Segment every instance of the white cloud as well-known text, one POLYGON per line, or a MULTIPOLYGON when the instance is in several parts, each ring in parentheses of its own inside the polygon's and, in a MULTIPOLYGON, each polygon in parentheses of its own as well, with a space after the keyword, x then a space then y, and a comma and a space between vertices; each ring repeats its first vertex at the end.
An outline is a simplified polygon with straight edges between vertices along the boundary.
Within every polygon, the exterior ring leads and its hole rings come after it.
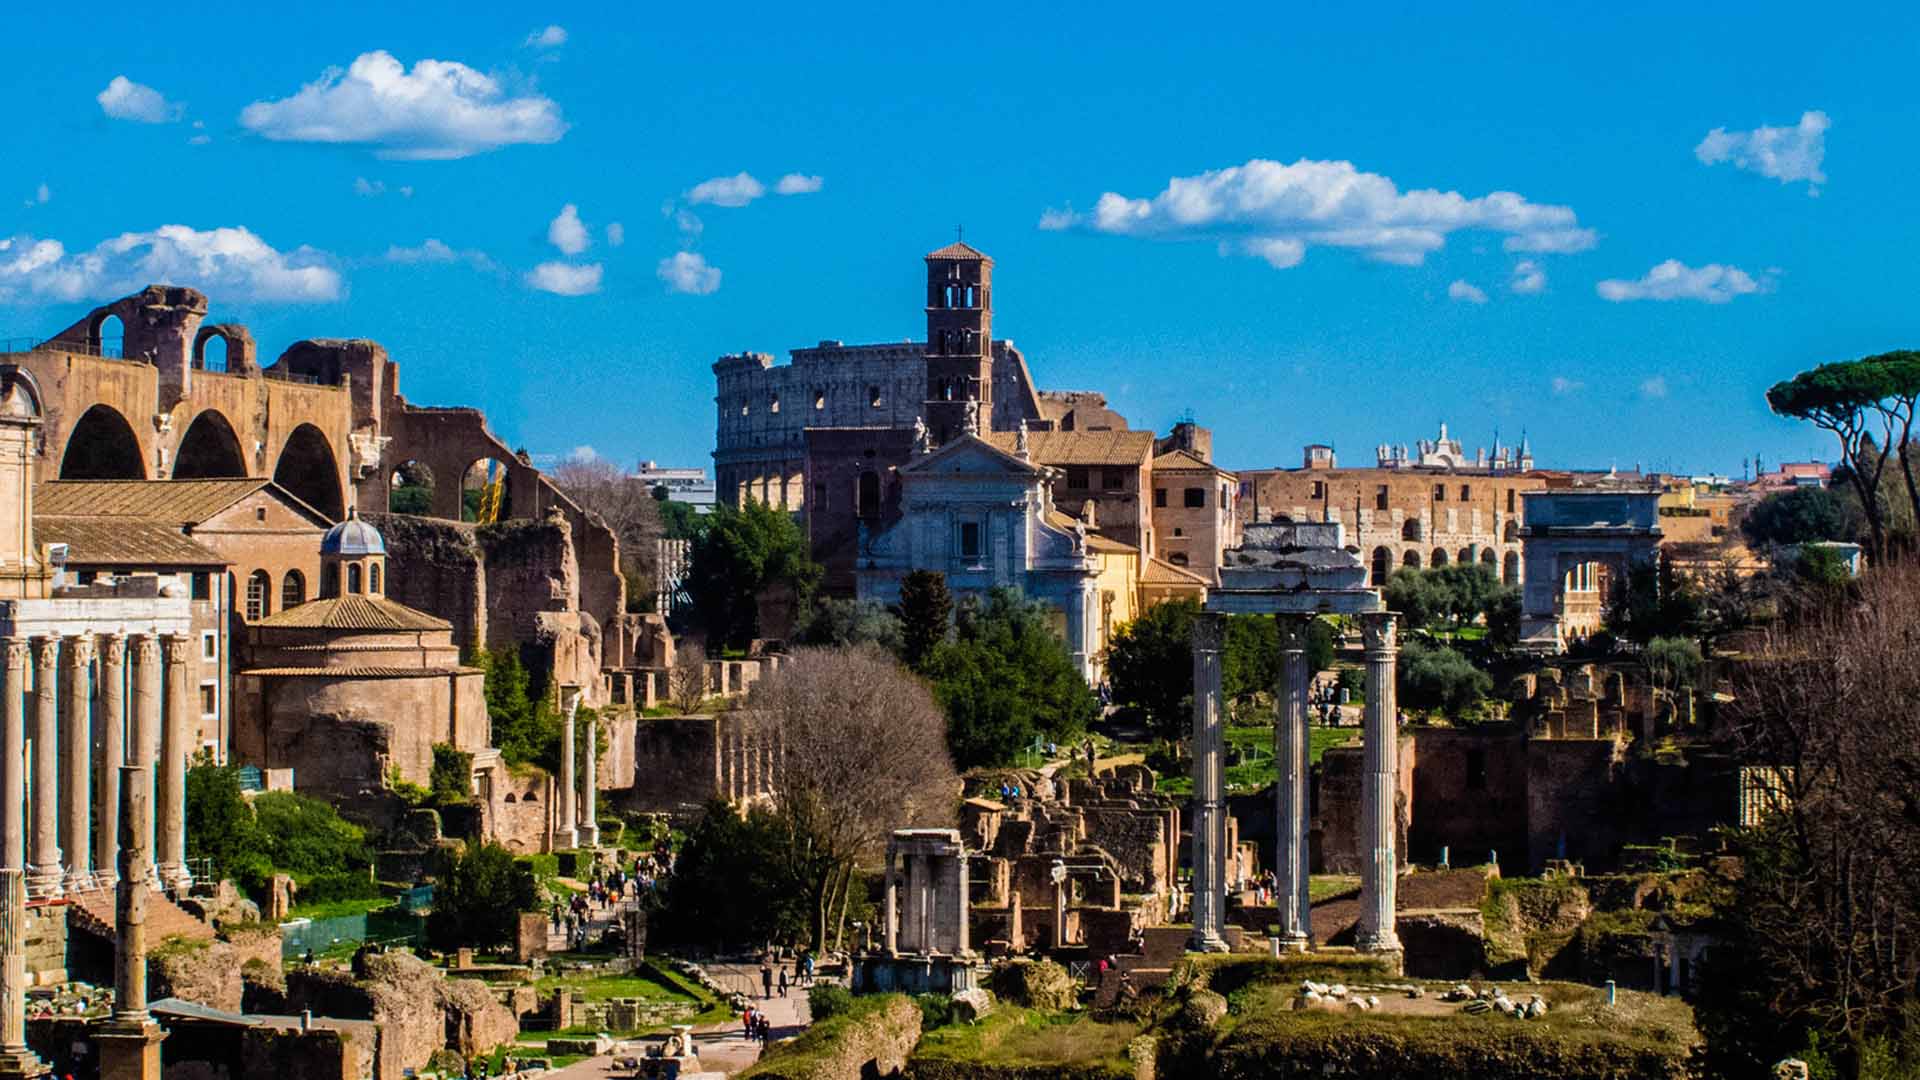
POLYGON ((605 232, 607 243, 613 247, 623 246, 625 238, 624 225, 619 222, 612 222, 606 226, 605 232))
POLYGON ((200 146, 209 144, 212 140, 210 136, 203 134, 198 134, 189 138, 188 143, 195 146, 200 146))
POLYGON ((95 96, 105 115, 114 118, 156 124, 169 122, 179 119, 183 107, 170 102, 157 90, 119 75, 114 77, 105 89, 95 96))
POLYGON ((689 203, 696 205, 708 204, 731 208, 744 206, 764 195, 766 190, 763 184, 747 172, 743 171, 733 176, 712 178, 696 185, 685 194, 689 203))
POLYGON ((43 182, 38 184, 32 196, 24 200, 24 205, 28 207, 45 204, 51 201, 52 195, 51 189, 47 183, 43 182))
POLYGON ((355 194, 365 197, 373 197, 385 193, 385 184, 380 181, 369 181, 363 177, 356 177, 353 186, 355 194))
POLYGON ((1523 260, 1515 265, 1509 287, 1513 292, 1521 294, 1535 294, 1543 291, 1547 283, 1546 272, 1536 260, 1523 260))
POLYGON ((1584 389, 1586 384, 1582 381, 1563 376, 1556 376, 1551 381, 1551 389, 1553 394, 1557 396, 1564 396, 1576 393, 1584 389))
POLYGON ((579 217, 576 205, 570 203, 564 205, 559 214, 550 222, 547 232, 547 240, 565 255, 576 255, 585 251, 591 244, 589 231, 579 217))
POLYGON ((1401 192, 1389 177, 1357 170, 1351 162, 1303 159, 1290 165, 1256 158, 1246 164, 1173 179, 1163 191, 1149 198, 1130 198, 1114 192, 1103 193, 1090 214, 1048 209, 1040 220, 1043 229, 1077 228, 1118 235, 1180 239, 1221 238, 1224 249, 1260 257, 1279 269, 1298 265, 1309 246, 1350 247, 1380 261, 1416 266, 1458 230, 1481 229, 1506 234, 1506 250, 1535 253, 1563 253, 1586 250, 1598 242, 1593 230, 1581 227, 1572 208, 1534 203, 1515 193, 1498 191, 1476 198, 1428 189, 1401 192))
POLYGON ((675 210, 670 202, 663 210, 672 216, 676 227, 680 232, 685 243, 690 243, 700 237, 704 230, 704 222, 691 211, 683 208, 675 210))
POLYGON ((1483 290, 1462 279, 1453 281, 1448 288, 1448 295, 1451 300, 1470 302, 1474 304, 1486 304, 1488 297, 1483 290))
POLYGON ((370 145, 383 157, 416 159, 454 159, 515 144, 557 142, 568 129, 555 102, 530 90, 513 96, 496 79, 458 62, 422 59, 410 71, 384 50, 359 55, 347 69, 329 68, 290 97, 276 101, 258 101, 243 108, 239 121, 248 129, 271 140, 370 145))
POLYGON ((54 300, 66 301, 124 296, 157 281, 185 285, 234 301, 321 302, 339 299, 343 292, 341 277, 325 254, 305 245, 282 253, 243 226, 202 230, 180 225, 166 225, 149 232, 128 232, 104 241, 88 251, 69 253, 59 241, 20 237, 6 243, 0 250, 16 253, 10 261, 0 254, 0 301, 54 300))
POLYGON ((673 292, 707 295, 717 291, 721 283, 722 271, 709 265, 701 253, 682 251, 659 261, 656 274, 673 292))
POLYGON ((603 267, 599 264, 576 265, 559 261, 550 261, 539 264, 524 279, 532 289, 564 296, 579 296, 597 293, 601 287, 603 267))
POLYGON ((1640 392, 1642 396, 1651 399, 1664 398, 1668 396, 1669 387, 1666 379, 1661 376, 1653 376, 1643 381, 1640 385, 1640 392))
POLYGON ((1717 264, 1694 268, 1671 259, 1654 266, 1639 280, 1608 279, 1600 281, 1595 288, 1602 298, 1614 302, 1641 300, 1695 300, 1710 303, 1725 303, 1737 296, 1766 291, 1770 284, 1769 280, 1758 280, 1739 268, 1717 264))
POLYGON ((529 34, 524 43, 524 47, 545 49, 558 48, 568 41, 568 33, 563 27, 553 24, 529 34))
POLYGON ((565 461, 578 463, 591 462, 598 458, 598 454, 595 448, 588 444, 582 444, 574 447, 565 457, 565 461))
POLYGON ((1824 156, 1824 134, 1831 125, 1828 117, 1823 111, 1811 110, 1803 113, 1797 125, 1790 127, 1758 127, 1750 131, 1730 131, 1716 127, 1697 145, 1694 152, 1698 160, 1707 165, 1724 163, 1787 183, 1807 181, 1809 195, 1819 195, 1819 186, 1828 179, 1821 170, 1824 156))
POLYGON ((384 257, 386 261, 399 264, 444 263, 464 262, 478 270, 489 271, 496 269, 496 265, 490 257, 478 250, 457 250, 442 241, 429 237, 416 247, 390 246, 384 257))
POLYGON ((780 177, 775 186, 776 193, 784 196, 819 192, 824 184, 821 176, 790 173, 780 177))

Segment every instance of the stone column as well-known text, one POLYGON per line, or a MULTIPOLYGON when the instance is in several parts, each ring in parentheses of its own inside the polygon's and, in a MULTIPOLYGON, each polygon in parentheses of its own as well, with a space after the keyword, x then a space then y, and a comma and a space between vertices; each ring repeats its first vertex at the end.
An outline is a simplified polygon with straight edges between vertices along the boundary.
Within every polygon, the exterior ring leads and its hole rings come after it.
POLYGON ((584 738, 584 763, 581 796, 580 823, 578 829, 579 842, 584 847, 597 848, 599 839, 597 820, 597 717, 591 714, 585 723, 584 738))
POLYGON ((579 841, 576 825, 575 794, 577 789, 575 762, 575 718, 577 698, 567 703, 565 717, 562 724, 560 776, 557 793, 557 816, 553 844, 555 850, 572 849, 578 847, 579 841))
POLYGON ((1308 693, 1310 675, 1306 653, 1312 616, 1278 615, 1277 620, 1282 661, 1275 734, 1275 753, 1278 776, 1276 788, 1276 901, 1281 945, 1288 950, 1304 950, 1311 944, 1307 805, 1310 776, 1309 768, 1308 693))
MULTIPOLYGON (((159 751, 161 692, 161 674, 158 639, 150 634, 135 639, 132 649, 131 705, 126 753, 127 763, 146 766, 157 762, 159 751)), ((151 858, 153 848, 152 825, 150 815, 144 827, 140 860, 135 864, 144 879, 157 884, 156 869, 151 858)), ((151 770, 143 770, 136 779, 144 786, 141 794, 150 801, 152 780, 151 770)), ((128 779, 123 772, 121 779, 123 793, 128 779)), ((117 866, 127 865, 122 861, 117 866)))
POLYGON ((1367 698, 1363 733, 1365 768, 1362 779, 1362 814, 1361 851, 1368 856, 1362 867, 1361 902, 1356 938, 1357 949, 1367 952, 1398 952, 1401 948, 1395 928, 1395 903, 1397 883, 1396 828, 1397 774, 1397 713, 1395 691, 1395 672, 1397 652, 1396 614, 1378 611, 1361 617, 1365 652, 1367 698))
POLYGON ((1195 818, 1192 823, 1193 929, 1188 948, 1195 951, 1222 952, 1228 950, 1221 933, 1225 910, 1223 733, 1220 706, 1222 680, 1221 661, 1225 616, 1202 611, 1193 624, 1193 718, 1192 739, 1195 818))
POLYGON ((91 707, 93 640, 89 635, 66 638, 61 668, 65 694, 65 714, 62 725, 61 838, 67 864, 65 887, 69 893, 90 888, 92 830, 90 760, 92 728, 91 707))
POLYGON ((59 638, 38 636, 32 640, 35 675, 33 753, 31 772, 32 828, 28 875, 29 891, 39 897, 60 896, 64 873, 58 841, 59 814, 58 797, 58 658, 59 638))
POLYGON ((161 741, 155 797, 158 845, 158 870, 163 888, 183 893, 192 883, 187 867, 184 830, 185 816, 185 784, 188 759, 192 751, 190 688, 187 684, 187 660, 190 639, 183 635, 167 635, 162 638, 166 685, 165 710, 160 728, 161 741))
MULTIPOLYGON (((26 939, 26 897, 25 872, 16 866, 0 868, 0 1078, 7 1079, 45 1076, 51 1068, 28 1049, 26 1042, 25 1009, 28 985, 25 963, 26 939)), ((9 681, 8 692, 11 696, 18 688, 18 683, 9 681)), ((10 770, 17 775, 19 768, 10 770)))
POLYGON ((884 948, 889 955, 898 955, 898 882, 896 872, 896 846, 890 841, 887 848, 884 875, 884 948))
POLYGON ((9 638, 3 642, 5 655, 4 709, 0 716, 5 729, 0 734, 0 867, 16 870, 25 868, 26 805, 26 770, 24 693, 26 678, 28 647, 21 639, 9 638))
POLYGON ((117 880, 118 866, 121 768, 126 762, 124 725, 125 709, 125 637, 119 633, 103 636, 100 652, 100 674, 95 718, 94 767, 96 795, 94 841, 94 870, 99 880, 109 885, 117 880))
POLYGON ((102 1080, 157 1080, 160 1076, 160 1044, 166 1033, 152 1020, 147 1004, 147 947, 145 930, 150 884, 143 868, 152 862, 148 844, 153 828, 150 794, 152 789, 145 765, 121 765, 120 849, 119 878, 116 889, 115 1010, 109 1019, 95 1027, 95 1037, 100 1048, 102 1080))
POLYGON ((908 894, 906 909, 906 920, 908 931, 906 945, 908 951, 919 953, 928 951, 928 876, 925 855, 914 852, 907 855, 908 894))

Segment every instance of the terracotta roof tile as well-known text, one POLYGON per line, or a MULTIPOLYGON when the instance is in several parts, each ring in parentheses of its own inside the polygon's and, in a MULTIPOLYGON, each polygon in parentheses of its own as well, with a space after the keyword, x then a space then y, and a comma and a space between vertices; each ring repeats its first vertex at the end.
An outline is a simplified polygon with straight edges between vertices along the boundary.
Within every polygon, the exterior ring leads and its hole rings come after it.
POLYGON ((924 258, 928 259, 953 259, 991 261, 990 257, 960 240, 931 252, 924 258))
POLYGON ((1141 574, 1142 584, 1161 585, 1193 585, 1206 586, 1210 584, 1205 578, 1188 569, 1177 566, 1156 557, 1149 558, 1141 574))
POLYGON ((184 535, 177 526, 161 521, 100 519, 96 517, 34 516, 35 537, 42 542, 68 544, 67 560, 70 565, 134 567, 226 566, 228 560, 184 535))
POLYGON ((271 483, 267 479, 247 478, 149 481, 145 480, 68 480, 43 482, 35 490, 36 514, 109 518, 134 518, 165 521, 181 525, 198 524, 271 483))
MULTIPOLYGON (((1029 452, 1033 461, 1050 466, 1106 465, 1138 466, 1146 463, 1151 453, 1154 437, 1150 431, 1113 430, 1109 431, 1032 431, 1028 433, 1029 452)), ((1013 453, 1017 444, 1017 432, 993 432, 984 437, 990 444, 1004 452, 1013 453)))
POLYGON ((452 628, 449 622, 405 606, 383 597, 360 594, 349 594, 303 603, 260 620, 254 625, 263 627, 385 631, 447 630, 452 628))
POLYGON ((1201 458, 1189 451, 1181 449, 1169 451, 1154 458, 1152 464, 1155 469, 1170 469, 1181 470, 1202 469, 1215 471, 1228 475, 1234 475, 1201 458))
MULTIPOLYGON (((1090 550, 1121 553, 1137 553, 1137 548, 1094 531, 1089 531, 1087 535, 1087 545, 1090 550)), ((1051 525, 1071 533, 1079 522, 1077 518, 1058 510, 1053 510, 1048 513, 1048 520, 1051 525)))
POLYGON ((417 668, 368 666, 351 667, 293 667, 245 669, 238 674, 246 676, 284 677, 388 678, 421 677, 479 673, 482 669, 462 666, 446 667, 421 667, 417 668))

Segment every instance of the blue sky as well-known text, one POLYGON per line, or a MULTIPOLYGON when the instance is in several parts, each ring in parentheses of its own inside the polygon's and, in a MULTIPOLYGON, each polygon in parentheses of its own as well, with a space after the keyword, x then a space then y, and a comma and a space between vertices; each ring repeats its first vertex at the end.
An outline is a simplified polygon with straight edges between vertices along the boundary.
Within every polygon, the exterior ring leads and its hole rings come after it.
POLYGON ((955 224, 996 259, 996 332, 1023 348, 1042 387, 1100 389, 1138 426, 1162 428, 1187 411, 1216 430, 1216 457, 1232 468, 1298 463, 1301 443, 1331 440, 1350 464, 1447 423, 1470 444, 1527 431, 1543 464, 1658 467, 1739 474, 1742 457, 1832 456, 1818 432, 1767 415, 1764 387, 1809 365, 1914 344, 1919 86, 1908 76, 1920 24, 1915 6, 1627 5, 1542 16, 1539 6, 1379 6, 1359 15, 1262 5, 1216 11, 1110 4, 689 7, 402 5, 182 10, 34 7, 13 12, 1 85, 13 102, 0 186, 0 337, 51 333, 146 273, 205 287, 219 316, 248 322, 267 361, 301 336, 370 336, 390 348, 411 401, 482 406, 501 435, 540 454, 590 446, 610 458, 710 465, 714 423, 710 362, 723 352, 920 336, 920 254, 951 240, 955 224))

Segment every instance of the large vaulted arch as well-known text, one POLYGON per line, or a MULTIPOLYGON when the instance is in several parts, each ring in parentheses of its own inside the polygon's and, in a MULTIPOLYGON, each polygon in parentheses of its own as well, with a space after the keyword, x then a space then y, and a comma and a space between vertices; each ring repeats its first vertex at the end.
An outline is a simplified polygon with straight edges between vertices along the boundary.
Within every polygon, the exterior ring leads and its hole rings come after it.
POLYGON ((199 414, 188 428, 176 452, 172 476, 176 479, 198 479, 228 477, 246 477, 248 473, 241 444, 229 422, 217 411, 210 409, 199 414))
POLYGON ((336 457, 330 443, 318 428, 310 424, 302 424, 293 431, 282 448, 274 473, 274 482, 331 519, 337 521, 344 518, 345 510, 336 457))
POLYGON ((63 452, 59 474, 61 479, 146 479, 143 455, 133 428, 117 410, 105 404, 96 404, 87 410, 73 427, 63 452))

